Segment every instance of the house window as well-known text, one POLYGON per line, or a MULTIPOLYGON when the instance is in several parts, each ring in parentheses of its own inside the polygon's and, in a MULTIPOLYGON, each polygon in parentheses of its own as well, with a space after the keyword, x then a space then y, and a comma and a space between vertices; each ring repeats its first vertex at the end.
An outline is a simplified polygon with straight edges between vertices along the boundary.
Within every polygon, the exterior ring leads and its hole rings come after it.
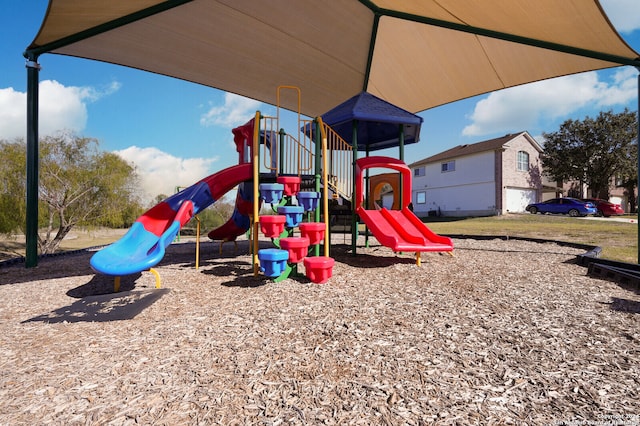
POLYGON ((420 177, 425 176, 425 167, 419 167, 415 169, 414 170, 414 177, 420 177))
POLYGON ((453 160, 454 161, 449 161, 441 164, 441 172, 450 172, 455 171, 455 161, 453 160))
POLYGON ((525 171, 523 172, 529 171, 529 154, 525 151, 518 151, 517 156, 517 170, 520 171, 525 171))
POLYGON ((419 204, 425 204, 426 202, 426 191, 416 192, 416 203, 419 204))

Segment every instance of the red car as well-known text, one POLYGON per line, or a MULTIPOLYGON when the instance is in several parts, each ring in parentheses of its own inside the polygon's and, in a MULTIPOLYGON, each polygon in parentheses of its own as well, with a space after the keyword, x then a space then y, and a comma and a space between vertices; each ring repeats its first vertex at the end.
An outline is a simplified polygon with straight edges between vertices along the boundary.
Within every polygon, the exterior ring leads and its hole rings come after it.
POLYGON ((625 213, 619 204, 615 204, 605 200, 601 199, 584 199, 584 201, 591 202, 596 206, 597 210, 596 216, 601 216, 608 217, 616 215, 621 215, 625 213))

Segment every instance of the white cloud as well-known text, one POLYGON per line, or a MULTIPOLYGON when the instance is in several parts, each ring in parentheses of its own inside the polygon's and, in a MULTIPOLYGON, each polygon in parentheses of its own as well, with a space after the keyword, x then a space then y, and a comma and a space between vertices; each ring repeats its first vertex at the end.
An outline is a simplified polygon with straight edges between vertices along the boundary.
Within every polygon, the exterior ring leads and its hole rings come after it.
POLYGON ((174 193, 177 186, 188 187, 210 174, 210 167, 218 158, 179 158, 155 148, 142 148, 134 146, 114 152, 125 160, 135 165, 140 179, 141 188, 144 192, 143 198, 150 201, 159 194, 170 195, 174 193))
POLYGON ((261 102, 230 93, 225 93, 224 101, 224 105, 220 106, 215 106, 209 109, 206 113, 201 116, 200 124, 207 127, 213 125, 217 125, 230 128, 243 124, 252 118, 261 105, 261 102))
POLYGON ((508 131, 518 131, 532 128, 542 119, 558 119, 586 106, 604 108, 627 104, 637 96, 637 71, 629 66, 617 70, 609 83, 599 80, 598 73, 590 72, 541 81, 494 92, 478 102, 470 116, 472 123, 463 129, 462 134, 468 136, 475 136, 508 131))
POLYGON ((612 78, 613 83, 607 87, 605 83, 604 90, 599 94, 600 98, 597 99, 599 105, 597 106, 606 107, 626 104, 637 97, 638 71, 632 67, 624 67, 617 69, 612 78))
POLYGON ((640 14, 637 12, 638 8, 638 4, 637 0, 601 0, 601 4, 611 22, 618 31, 622 33, 629 33, 640 28, 640 14))
POLYGON ((26 97, 24 93, 14 91, 13 88, 7 88, 5 89, 0 89, 0 138, 11 139, 19 136, 24 137, 26 130, 26 97))
MULTIPOLYGON (((98 89, 91 87, 85 87, 65 86, 55 80, 42 80, 39 87, 39 135, 49 135, 62 130, 68 130, 79 133, 84 130, 87 120, 87 104, 98 100, 115 92, 120 89, 120 83, 114 82, 103 89, 98 89)), ((11 139, 18 137, 26 137, 26 93, 16 91, 12 88, 0 89, 0 138, 11 139)))
POLYGON ((39 114, 40 134, 47 134, 63 129, 67 129, 79 132, 85 128, 87 120, 87 116, 86 101, 91 99, 91 92, 88 88, 76 87, 66 87, 56 81, 47 80, 40 83, 39 114))

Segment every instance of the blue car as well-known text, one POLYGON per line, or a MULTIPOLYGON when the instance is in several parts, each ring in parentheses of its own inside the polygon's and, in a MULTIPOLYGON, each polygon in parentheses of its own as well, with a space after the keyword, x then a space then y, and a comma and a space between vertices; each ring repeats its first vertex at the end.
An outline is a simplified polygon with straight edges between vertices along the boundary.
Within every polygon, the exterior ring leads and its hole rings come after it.
POLYGON ((530 204, 525 209, 532 214, 540 213, 561 214, 567 214, 572 217, 591 215, 595 215, 597 213, 597 209, 593 203, 569 197, 565 197, 561 198, 555 198, 543 202, 530 204))

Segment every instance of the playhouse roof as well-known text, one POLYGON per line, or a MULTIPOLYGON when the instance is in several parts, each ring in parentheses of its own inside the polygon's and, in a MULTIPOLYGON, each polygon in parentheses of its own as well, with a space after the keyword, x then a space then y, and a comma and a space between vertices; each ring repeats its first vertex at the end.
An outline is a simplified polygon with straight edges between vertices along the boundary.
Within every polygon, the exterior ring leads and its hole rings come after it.
POLYGON ((423 119, 420 117, 366 92, 362 92, 351 98, 322 115, 323 121, 327 124, 348 143, 353 147, 353 131, 354 123, 357 127, 357 145, 359 151, 373 151, 399 145, 400 125, 403 125, 404 144, 411 144, 419 141, 420 130, 423 119))

